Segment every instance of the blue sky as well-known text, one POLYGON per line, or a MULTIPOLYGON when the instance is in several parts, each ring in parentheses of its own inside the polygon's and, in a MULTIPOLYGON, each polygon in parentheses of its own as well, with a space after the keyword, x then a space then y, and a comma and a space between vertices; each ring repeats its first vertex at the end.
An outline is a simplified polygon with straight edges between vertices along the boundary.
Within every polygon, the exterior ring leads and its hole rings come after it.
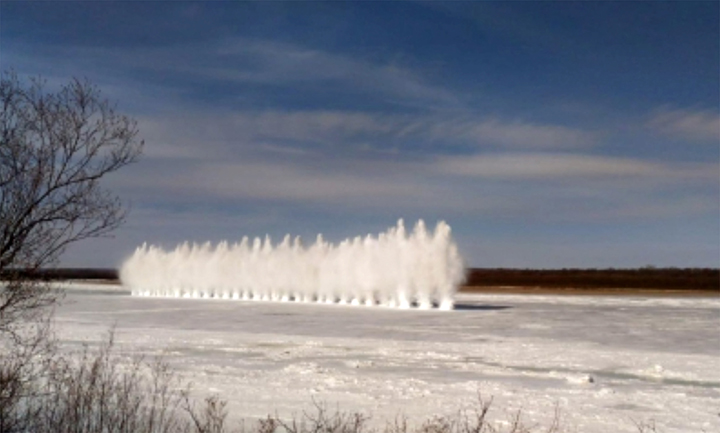
POLYGON ((105 184, 133 206, 126 225, 113 238, 83 242, 67 252, 62 264, 69 266, 116 266, 143 241, 170 246, 182 241, 231 240, 268 233, 276 239, 289 232, 311 240, 320 231, 332 240, 382 231, 399 219, 447 220, 470 267, 568 267, 717 266, 720 262, 720 11, 718 2, 191 2, 4 2, 0 3, 0 66, 24 76, 43 76, 52 88, 76 76, 89 78, 126 113, 136 118, 147 146, 142 161, 107 178, 105 184))

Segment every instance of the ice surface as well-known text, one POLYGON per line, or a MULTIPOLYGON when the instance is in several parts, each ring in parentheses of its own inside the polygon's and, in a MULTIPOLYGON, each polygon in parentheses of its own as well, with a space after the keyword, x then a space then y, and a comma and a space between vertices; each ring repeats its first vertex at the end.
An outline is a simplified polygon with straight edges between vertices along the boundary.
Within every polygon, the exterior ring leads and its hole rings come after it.
POLYGON ((66 348, 99 341, 114 324, 119 350, 150 355, 161 354, 191 382, 199 395, 216 392, 228 400, 232 417, 259 418, 271 413, 286 417, 311 409, 313 399, 344 410, 358 410, 371 413, 377 426, 403 413, 414 423, 436 414, 450 414, 473 403, 478 390, 494 399, 493 421, 507 421, 506 411, 522 407, 527 424, 547 425, 557 402, 571 431, 590 433, 622 432, 637 433, 635 422, 654 420, 659 432, 676 433, 720 431, 720 338, 720 298, 677 298, 487 295, 456 295, 456 309, 450 312, 412 309, 401 312, 326 305, 251 302, 229 303, 203 299, 168 299, 136 298, 120 288, 115 294, 73 286, 56 315, 58 335, 66 348))
POLYGON ((432 234, 428 233, 422 220, 418 221, 412 233, 407 234, 401 219, 396 226, 375 237, 370 235, 346 240, 334 245, 327 242, 319 234, 314 244, 306 248, 298 237, 292 240, 288 234, 280 244, 273 246, 270 238, 249 240, 246 236, 240 243, 230 245, 224 241, 215 246, 182 244, 170 252, 154 246, 142 245, 123 265, 120 272, 121 282, 137 296, 232 299, 244 300, 315 302, 321 303, 429 309, 435 307, 445 310, 453 309, 453 294, 464 277, 464 265, 451 235, 451 228, 444 222, 439 222, 432 234))

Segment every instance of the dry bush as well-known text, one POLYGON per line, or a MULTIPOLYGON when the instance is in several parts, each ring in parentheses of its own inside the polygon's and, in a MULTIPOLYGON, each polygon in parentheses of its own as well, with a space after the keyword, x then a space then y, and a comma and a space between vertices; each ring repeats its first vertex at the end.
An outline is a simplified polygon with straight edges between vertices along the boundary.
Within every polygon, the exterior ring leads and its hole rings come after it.
POLYGON ((641 422, 634 421, 636 427, 638 431, 638 433, 659 433, 656 427, 654 420, 649 420, 651 421, 639 421, 641 422))
POLYGON ((314 410, 313 412, 304 411, 301 417, 294 416, 290 421, 284 421, 277 415, 259 421, 258 426, 258 433, 267 433, 271 431, 277 432, 278 428, 282 429, 286 433, 363 433, 368 431, 367 424, 369 417, 359 412, 328 411, 326 405, 313 400, 314 410))
POLYGON ((85 347, 80 353, 62 354, 56 349, 43 352, 42 356, 34 358, 19 355, 16 350, 0 361, 0 431, 4 433, 26 432, 83 433, 133 433, 137 432, 158 433, 192 432, 205 433, 220 433, 225 431, 225 403, 214 397, 207 398, 204 406, 197 410, 191 402, 188 389, 174 371, 160 359, 149 361, 136 357, 127 362, 113 354, 114 341, 112 334, 96 351, 85 347))
POLYGON ((55 348, 53 340, 49 338, 50 332, 50 327, 47 319, 24 327, 18 328, 11 335, 15 338, 0 339, 0 432, 27 431, 26 422, 35 416, 27 402, 43 392, 41 383, 38 379, 46 369, 47 365, 48 354, 53 352, 55 348))
POLYGON ((259 421, 255 432, 260 433, 560 433, 565 431, 561 426, 560 409, 556 406, 551 424, 545 428, 525 425, 522 421, 522 409, 517 410, 511 414, 507 422, 500 426, 489 419, 489 415, 493 402, 492 398, 486 399, 479 393, 477 403, 472 410, 463 410, 452 416, 435 416, 416 426, 411 426, 406 417, 399 417, 388 423, 381 429, 367 427, 370 416, 357 412, 328 411, 325 405, 314 401, 314 411, 304 413, 299 417, 295 416, 289 421, 285 421, 276 415, 259 421))
POLYGON ((190 420, 188 427, 192 432, 203 433, 220 433, 227 432, 226 424, 227 412, 226 408, 227 402, 219 399, 219 397, 214 395, 207 397, 204 401, 204 405, 197 409, 194 403, 191 402, 188 392, 183 392, 184 405, 183 407, 190 420))

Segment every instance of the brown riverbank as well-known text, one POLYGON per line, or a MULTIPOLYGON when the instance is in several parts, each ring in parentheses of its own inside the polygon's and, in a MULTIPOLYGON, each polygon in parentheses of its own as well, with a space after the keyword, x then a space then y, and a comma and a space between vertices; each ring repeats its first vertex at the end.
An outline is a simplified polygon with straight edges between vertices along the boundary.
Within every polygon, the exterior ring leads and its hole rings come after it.
POLYGON ((523 295, 540 295, 595 296, 637 296, 660 297, 720 297, 720 290, 694 290, 690 289, 676 290, 671 290, 634 288, 582 288, 562 287, 512 286, 508 287, 492 286, 461 286, 460 293, 514 294, 523 295))
MULTIPOLYGON (((573 295, 672 296, 720 296, 720 269, 700 268, 655 268, 647 267, 635 269, 568 269, 546 270, 522 269, 490 269, 474 268, 468 269, 466 281, 460 291, 466 293, 497 293, 573 295)), ((112 284, 118 282, 118 273, 116 269, 79 268, 41 269, 31 273, 24 271, 25 276, 46 280, 81 280, 112 284)))

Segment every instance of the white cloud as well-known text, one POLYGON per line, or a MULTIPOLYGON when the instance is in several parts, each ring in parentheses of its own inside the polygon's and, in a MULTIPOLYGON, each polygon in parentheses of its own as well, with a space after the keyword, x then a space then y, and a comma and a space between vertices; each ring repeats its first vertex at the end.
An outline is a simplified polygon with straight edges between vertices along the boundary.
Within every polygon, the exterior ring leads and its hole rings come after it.
POLYGON ((273 155, 208 160, 194 159, 170 160, 163 163, 146 160, 131 168, 121 177, 113 178, 112 188, 122 195, 146 206, 188 207, 192 209, 210 209, 237 206, 311 209, 338 212, 378 212, 399 215, 431 213, 448 217, 462 215, 520 217, 528 214, 539 220, 586 221, 626 218, 696 215, 717 210, 718 202, 712 192, 720 171, 717 164, 685 165, 586 155, 521 153, 511 154, 441 157, 419 161, 377 161, 307 156, 280 158, 273 155))
POLYGON ((360 136, 393 134, 401 125, 403 119, 394 116, 384 117, 378 114, 353 112, 327 111, 270 111, 250 113, 236 113, 227 118, 228 126, 239 132, 243 131, 249 136, 319 142, 350 139, 360 136))
MULTIPOLYGON (((343 94, 368 95, 377 102, 432 108, 462 107, 462 101, 458 94, 435 81, 428 79, 422 72, 390 60, 369 59, 345 53, 338 53, 268 40, 240 38, 232 38, 221 41, 207 41, 168 46, 122 48, 117 46, 112 50, 83 46, 37 46, 25 43, 17 43, 3 56, 21 72, 40 73, 45 77, 62 81, 72 76, 89 76, 108 90, 120 81, 129 82, 128 90, 143 98, 137 88, 153 87, 154 78, 167 76, 182 80, 190 78, 195 82, 269 86, 276 90, 291 87, 295 93, 317 91, 316 86, 343 94), (304 90, 298 90, 301 85, 314 86, 304 90), (147 74, 145 80, 133 78, 147 74), (129 72, 119 76, 117 70, 129 72)), ((170 82, 160 82, 165 92, 183 92, 188 90, 170 82)), ((127 100, 127 94, 119 93, 119 99, 127 100)), ((108 92, 109 96, 115 97, 115 92, 108 92)))
POLYGON ((437 169, 442 173, 496 179, 543 179, 576 178, 588 179, 599 178, 641 178, 645 177, 660 178, 690 178, 711 179, 718 175, 718 164, 673 165, 638 159, 559 153, 549 154, 521 153, 519 154, 503 154, 443 157, 438 160, 437 169))
POLYGON ((673 109, 663 108, 655 112, 647 123, 648 127, 656 131, 676 137, 694 141, 707 141, 716 144, 720 143, 720 114, 716 111, 710 110, 673 109))
POLYGON ((227 204, 253 200, 281 203, 316 205, 322 204, 339 205, 355 208, 385 206, 423 206, 430 202, 447 202, 439 192, 439 188, 416 174, 416 166, 411 164, 373 167, 366 164, 344 169, 327 164, 320 170, 313 167, 309 161, 282 162, 269 158, 262 160, 243 160, 242 158, 231 162, 213 161, 184 161, 148 168, 152 163, 147 162, 145 167, 135 167, 133 173, 113 179, 113 188, 124 192, 125 196, 138 198, 141 202, 150 201, 172 203, 202 203, 227 204))
POLYGON ((422 122, 428 126, 430 134, 436 139, 459 138, 470 140, 478 144, 492 144, 510 147, 527 148, 571 148, 591 145, 595 140, 593 134, 584 130, 551 124, 541 124, 517 120, 513 121, 504 121, 494 117, 471 120, 467 119, 430 122, 422 122))
POLYGON ((591 146, 594 142, 593 133, 557 125, 515 121, 504 121, 495 117, 450 119, 432 115, 390 115, 375 113, 322 110, 310 111, 286 111, 268 110, 213 114, 187 113, 164 117, 141 118, 140 125, 141 131, 148 143, 147 154, 150 157, 194 158, 207 159, 222 153, 224 158, 243 148, 254 151, 262 150, 298 154, 309 153, 314 144, 336 149, 371 149, 381 151, 391 149, 400 143, 434 144, 436 153, 443 153, 454 147, 461 146, 521 149, 565 149, 591 146))
POLYGON ((401 178, 394 178, 386 173, 369 174, 341 172, 330 169, 323 171, 316 171, 301 167, 267 162, 253 163, 217 164, 200 165, 192 175, 192 185, 196 188, 231 197, 236 197, 274 200, 344 202, 367 198, 373 198, 379 201, 394 200, 405 198, 415 200, 422 200, 426 194, 425 190, 418 185, 401 178))
POLYGON ((309 82, 343 84, 347 89, 366 91, 412 101, 423 100, 440 104, 459 105, 460 101, 455 93, 451 92, 439 85, 431 83, 420 74, 394 62, 373 62, 357 56, 335 53, 275 41, 232 38, 225 41, 214 49, 212 54, 220 61, 213 66, 196 67, 193 72, 213 78, 241 82, 259 83, 276 85, 287 83, 309 82))

